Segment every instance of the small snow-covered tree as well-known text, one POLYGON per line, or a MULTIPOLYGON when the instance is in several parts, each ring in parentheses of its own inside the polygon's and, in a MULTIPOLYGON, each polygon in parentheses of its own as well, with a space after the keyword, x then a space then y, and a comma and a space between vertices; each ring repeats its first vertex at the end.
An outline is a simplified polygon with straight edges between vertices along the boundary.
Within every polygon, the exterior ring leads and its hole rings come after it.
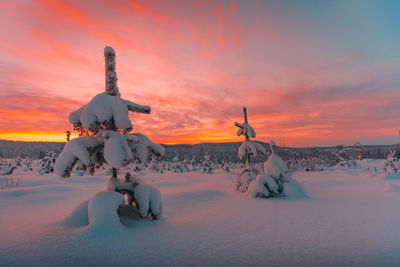
POLYGON ((212 163, 210 159, 211 159, 211 154, 210 156, 207 152, 204 156, 204 159, 202 163, 201 169, 203 173, 209 173, 209 174, 213 173, 212 163))
POLYGON ((56 160, 57 155, 56 155, 54 151, 48 151, 45 156, 41 161, 40 167, 39 169, 39 173, 42 174, 50 173, 54 172, 54 167, 56 160))
POLYGON ((387 159, 384 165, 384 169, 385 173, 397 173, 399 170, 398 161, 399 163, 399 158, 397 158, 395 151, 392 151, 388 154, 387 159))
POLYGON ((173 158, 173 162, 172 167, 174 171, 174 172, 179 173, 183 173, 182 163, 181 162, 179 158, 179 154, 178 154, 173 158))
MULTIPOLYGON (((160 145, 154 143, 144 135, 139 133, 128 134, 133 128, 128 116, 128 111, 140 113, 149 114, 152 109, 148 106, 139 105, 128 100, 122 99, 117 84, 117 77, 115 69, 115 50, 108 46, 104 48, 105 64, 105 76, 106 88, 105 92, 97 95, 85 105, 73 112, 69 116, 69 120, 73 125, 75 130, 79 131, 80 137, 70 140, 65 146, 62 152, 59 156, 54 166, 55 172, 60 176, 65 177, 69 176, 74 166, 78 163, 82 165, 84 169, 89 170, 93 175, 95 167, 99 167, 106 163, 112 167, 112 176, 108 185, 108 190, 125 193, 128 191, 134 194, 136 186, 131 183, 120 181, 117 176, 117 170, 136 160, 141 163, 144 163, 150 153, 158 156, 162 156, 166 150, 160 145)), ((161 199, 151 199, 152 194, 143 194, 149 197, 146 201, 161 201, 161 199)), ((148 205, 142 205, 141 214, 147 214, 147 211, 142 211, 143 207, 148 207, 148 205)), ((141 203, 145 200, 141 198, 141 203)), ((160 215, 156 213, 156 218, 160 215)))
POLYGON ((258 198, 266 198, 282 196, 282 197, 297 198, 308 198, 308 196, 300 184, 294 179, 290 175, 289 169, 283 160, 275 153, 274 148, 275 144, 274 141, 270 141, 271 154, 268 159, 265 163, 264 168, 264 173, 260 173, 255 180, 251 182, 249 186, 248 193, 251 197, 258 198))
POLYGON ((239 159, 241 160, 245 159, 246 164, 244 169, 236 176, 235 181, 235 188, 240 191, 243 192, 247 191, 248 186, 250 182, 256 178, 257 172, 252 164, 251 159, 257 156, 258 152, 266 154, 265 148, 259 143, 255 141, 251 141, 250 138, 255 138, 256 134, 255 130, 248 124, 247 114, 247 110, 245 106, 243 107, 244 121, 245 122, 241 123, 235 122, 234 125, 238 127, 237 135, 239 136, 244 135, 245 139, 242 144, 239 148, 238 153, 239 159))

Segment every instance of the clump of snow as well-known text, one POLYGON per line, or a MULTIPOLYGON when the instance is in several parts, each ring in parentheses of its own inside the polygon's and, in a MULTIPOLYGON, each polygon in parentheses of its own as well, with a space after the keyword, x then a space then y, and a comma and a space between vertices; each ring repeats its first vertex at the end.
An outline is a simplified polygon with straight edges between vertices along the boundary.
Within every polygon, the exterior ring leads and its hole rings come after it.
POLYGON ((266 175, 271 176, 277 178, 279 178, 281 174, 287 173, 290 171, 289 170, 286 164, 277 154, 273 153, 269 156, 269 159, 265 162, 264 167, 264 171, 266 175))
POLYGON ((104 55, 107 56, 114 56, 114 58, 116 54, 115 51, 112 47, 108 46, 107 45, 104 49, 104 55))
POLYGON ((254 129, 246 122, 242 123, 234 122, 235 126, 239 127, 238 131, 237 132, 237 136, 243 135, 246 136, 253 138, 257 137, 256 136, 256 133, 254 129))
POLYGON ((101 133, 101 137, 105 140, 104 145, 104 158, 108 164, 117 169, 124 166, 129 163, 133 159, 133 155, 129 145, 128 144, 128 140, 133 143, 137 143, 140 139, 133 135, 124 135, 117 132, 107 130, 101 133))
POLYGON ((248 195, 254 198, 267 198, 278 195, 280 192, 280 188, 275 179, 270 176, 263 174, 261 174, 257 176, 256 180, 252 181, 249 185, 249 187, 247 193, 248 195))
POLYGON ((128 114, 128 110, 126 104, 119 97, 110 95, 106 93, 100 93, 93 98, 88 104, 81 108, 76 111, 72 112, 69 116, 69 121, 75 125, 79 123, 85 128, 91 131, 95 132, 98 125, 109 125, 110 123, 114 123, 116 128, 126 130, 132 129, 132 125, 129 119, 128 114))
POLYGON ((89 149, 93 149, 103 144, 102 143, 97 136, 84 136, 82 137, 76 138, 70 141, 65 145, 64 149, 56 161, 54 165, 54 170, 56 174, 62 177, 67 177, 71 174, 72 169, 79 159, 85 166, 90 166, 94 164, 94 160, 91 156, 89 149))
POLYGON ((135 134, 131 134, 127 135, 128 140, 134 140, 135 138, 139 140, 138 142, 130 142, 128 143, 133 153, 134 158, 139 160, 142 164, 145 162, 147 158, 149 153, 151 153, 159 157, 163 156, 165 152, 165 148, 162 146, 158 144, 153 143, 149 138, 142 134, 138 133, 133 133, 135 134))
POLYGON ((149 213, 154 219, 159 219, 162 214, 162 201, 161 192, 155 187, 143 182, 139 184, 134 188, 134 194, 136 201, 142 217, 147 217, 149 213))
POLYGON ((245 140, 239 148, 238 153, 239 159, 247 158, 245 157, 248 155, 252 156, 250 157, 255 157, 257 156, 257 152, 259 152, 263 154, 266 154, 266 151, 264 147, 259 143, 254 141, 246 140, 245 140))

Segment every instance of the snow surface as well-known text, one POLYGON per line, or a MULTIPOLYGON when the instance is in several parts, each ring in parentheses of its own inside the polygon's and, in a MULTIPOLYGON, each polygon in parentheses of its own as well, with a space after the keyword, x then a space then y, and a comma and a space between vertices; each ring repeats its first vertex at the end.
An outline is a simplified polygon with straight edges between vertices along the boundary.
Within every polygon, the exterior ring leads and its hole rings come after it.
POLYGON ((400 180, 383 179, 384 174, 371 174, 362 169, 356 170, 327 169, 321 172, 297 172, 292 177, 302 184, 311 199, 254 199, 234 190, 232 186, 233 175, 218 169, 215 174, 166 172, 162 174, 148 171, 141 177, 146 183, 159 189, 163 197, 163 215, 159 221, 139 220, 124 216, 117 217, 115 211, 122 201, 121 196, 113 192, 103 192, 110 174, 98 173, 94 176, 72 177, 68 179, 58 178, 55 173, 38 176, 32 172, 22 173, 22 186, 0 190, 0 266, 179 266, 190 265, 215 266, 400 266, 400 215, 399 211, 400 195, 400 180))

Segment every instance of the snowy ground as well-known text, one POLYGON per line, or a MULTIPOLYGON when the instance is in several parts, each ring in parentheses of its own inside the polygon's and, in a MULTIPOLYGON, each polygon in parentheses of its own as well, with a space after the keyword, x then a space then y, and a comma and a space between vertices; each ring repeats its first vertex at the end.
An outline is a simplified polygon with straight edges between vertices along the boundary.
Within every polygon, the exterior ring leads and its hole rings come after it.
MULTIPOLYGON (((301 183, 311 198, 304 200, 270 199, 252 199, 232 189, 232 175, 218 170, 216 174, 188 173, 177 174, 169 172, 162 174, 147 172, 141 178, 160 189, 163 195, 164 211, 162 219, 158 221, 143 220, 121 217, 121 226, 109 228, 114 223, 105 221, 96 227, 85 225, 81 226, 69 224, 64 221, 79 204, 105 189, 108 179, 106 175, 75 177, 65 180, 52 174, 41 176, 30 173, 23 174, 21 187, 0 190, 0 266, 7 266, 88 266, 175 266, 190 265, 213 266, 217 265, 232 266, 300 265, 305 266, 380 266, 400 266, 400 177, 394 176, 372 175, 364 171, 331 169, 323 172, 297 172, 293 177, 301 183)), ((75 213, 72 219, 80 218, 75 213)))

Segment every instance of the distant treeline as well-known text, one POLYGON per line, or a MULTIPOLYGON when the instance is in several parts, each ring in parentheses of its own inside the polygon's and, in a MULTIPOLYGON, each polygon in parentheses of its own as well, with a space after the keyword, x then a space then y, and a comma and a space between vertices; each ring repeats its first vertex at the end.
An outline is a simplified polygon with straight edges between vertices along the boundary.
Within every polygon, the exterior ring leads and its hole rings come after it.
MULTIPOLYGON (((206 143, 191 145, 162 145, 167 149, 163 159, 170 162, 178 153, 180 160, 184 159, 202 161, 205 154, 209 154, 212 161, 239 162, 237 154, 241 142, 231 142, 229 143, 206 143)), ((33 159, 38 159, 43 157, 48 151, 52 151, 57 154, 61 153, 65 143, 57 142, 27 142, 0 140, 0 158, 15 158, 19 157, 24 158, 29 157, 33 159)), ((342 146, 334 147, 321 147, 291 148, 281 147, 277 149, 277 153, 285 160, 292 158, 300 159, 308 158, 325 157, 326 155, 336 151, 341 151, 346 147, 342 146)), ((387 157, 388 153, 393 150, 400 154, 400 143, 395 145, 369 146, 353 146, 349 147, 360 151, 359 155, 363 158, 383 159, 387 157)), ((253 161, 258 162, 266 161, 265 155, 260 155, 253 161)), ((260 142, 265 148, 269 152, 269 147, 268 143, 260 142)))

